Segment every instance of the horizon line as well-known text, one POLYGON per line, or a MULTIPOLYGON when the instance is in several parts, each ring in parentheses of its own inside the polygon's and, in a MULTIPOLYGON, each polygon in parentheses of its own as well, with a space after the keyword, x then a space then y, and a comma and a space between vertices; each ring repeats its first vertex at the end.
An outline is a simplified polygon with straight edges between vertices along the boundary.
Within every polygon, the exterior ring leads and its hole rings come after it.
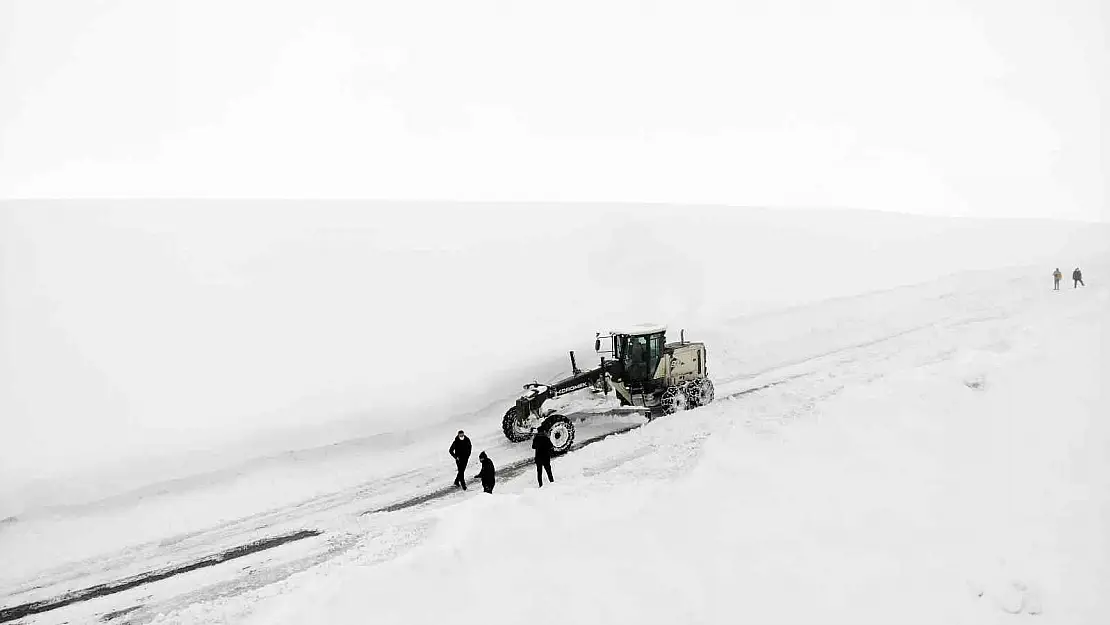
POLYGON ((0 205, 8 203, 102 202, 272 202, 365 203, 472 205, 516 205, 580 207, 591 206, 607 206, 674 207, 706 209, 857 212, 876 213, 914 217, 940 219, 994 221, 1042 221, 1063 222, 1098 225, 1110 225, 1110 216, 1101 219, 1043 216, 982 216, 962 214, 940 214, 891 209, 853 207, 837 205, 766 205, 667 201, 610 200, 544 200, 415 198, 333 197, 205 196, 62 196, 58 197, 10 197, 0 198, 0 205))

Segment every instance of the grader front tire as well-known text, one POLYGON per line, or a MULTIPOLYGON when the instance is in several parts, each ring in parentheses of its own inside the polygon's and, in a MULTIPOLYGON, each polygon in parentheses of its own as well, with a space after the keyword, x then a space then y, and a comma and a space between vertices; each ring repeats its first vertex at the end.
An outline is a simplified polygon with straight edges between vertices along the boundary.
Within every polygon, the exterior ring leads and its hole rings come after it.
POLYGON ((544 420, 539 430, 546 434, 551 441, 554 455, 561 455, 569 451, 572 447, 575 435, 575 429, 573 424, 567 417, 560 415, 553 415, 544 420))
POLYGON ((514 405, 504 415, 502 425, 503 433, 509 441, 516 443, 527 441, 531 438, 532 434, 531 429, 521 426, 517 418, 518 408, 514 405))

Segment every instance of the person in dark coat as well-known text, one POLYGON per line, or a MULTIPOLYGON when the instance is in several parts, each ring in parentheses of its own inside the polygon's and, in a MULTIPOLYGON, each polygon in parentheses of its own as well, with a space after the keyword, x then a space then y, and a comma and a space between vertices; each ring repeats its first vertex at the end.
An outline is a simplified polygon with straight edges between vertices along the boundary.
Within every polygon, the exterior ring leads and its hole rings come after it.
POLYGON ((464 474, 472 449, 472 444, 469 438, 465 434, 463 430, 459 430, 455 439, 450 447, 449 452, 452 457, 455 458, 457 467, 457 475, 453 486, 460 486, 466 491, 465 474, 464 474))
POLYGON ((1074 283, 1072 288, 1077 288, 1077 286, 1081 285, 1085 286, 1082 279, 1082 274, 1081 270, 1077 267, 1073 272, 1072 277, 1074 283))
POLYGON ((532 447, 535 451, 535 462, 537 470, 537 477, 539 486, 542 487, 543 483, 543 471, 546 470, 549 482, 554 482, 550 461, 553 453, 553 446, 549 438, 546 433, 541 431, 536 434, 533 439, 532 447))
POLYGON ((481 465, 481 472, 474 477, 480 479, 485 493, 492 493, 495 483, 495 469, 494 465, 488 456, 485 451, 479 453, 479 458, 481 465))
POLYGON ((1062 278, 1062 274, 1057 267, 1053 273, 1054 281, 1054 290, 1059 290, 1059 285, 1062 278))

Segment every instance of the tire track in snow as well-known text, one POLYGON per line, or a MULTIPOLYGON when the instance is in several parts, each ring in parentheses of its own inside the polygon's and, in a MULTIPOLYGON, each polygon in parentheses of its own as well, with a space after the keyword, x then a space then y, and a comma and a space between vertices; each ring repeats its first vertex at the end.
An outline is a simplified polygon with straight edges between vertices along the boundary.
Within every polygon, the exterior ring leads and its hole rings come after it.
MULTIPOLYGON (((739 374, 726 378, 719 383, 724 384, 729 384, 737 381, 755 378, 784 369, 811 363, 828 357, 843 353, 862 349, 900 338, 913 333, 936 327, 938 323, 932 322, 915 326, 877 338, 831 349, 818 354, 779 363, 762 371, 749 374, 739 374)), ((799 374, 790 378, 799 377, 806 374, 799 374)), ((762 389, 754 389, 750 392, 762 389)))
POLYGON ((77 603, 122 592, 188 572, 209 567, 293 542, 322 535, 319 530, 302 530, 293 533, 276 536, 242 545, 187 563, 81 589, 49 599, 37 601, 0 609, 0 623, 9 622, 24 617, 54 610, 77 603))

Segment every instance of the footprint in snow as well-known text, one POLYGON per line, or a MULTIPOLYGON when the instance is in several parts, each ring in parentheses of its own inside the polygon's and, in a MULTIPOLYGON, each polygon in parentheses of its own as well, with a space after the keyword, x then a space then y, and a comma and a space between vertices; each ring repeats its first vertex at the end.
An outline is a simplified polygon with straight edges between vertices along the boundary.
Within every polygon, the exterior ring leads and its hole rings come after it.
POLYGON ((1001 610, 1009 614, 1026 614, 1035 616, 1042 613, 1042 606, 1039 595, 1036 591, 1023 582, 1019 581, 1014 581, 1000 589, 988 591, 976 583, 969 583, 969 588, 978 599, 987 596, 1001 610))

